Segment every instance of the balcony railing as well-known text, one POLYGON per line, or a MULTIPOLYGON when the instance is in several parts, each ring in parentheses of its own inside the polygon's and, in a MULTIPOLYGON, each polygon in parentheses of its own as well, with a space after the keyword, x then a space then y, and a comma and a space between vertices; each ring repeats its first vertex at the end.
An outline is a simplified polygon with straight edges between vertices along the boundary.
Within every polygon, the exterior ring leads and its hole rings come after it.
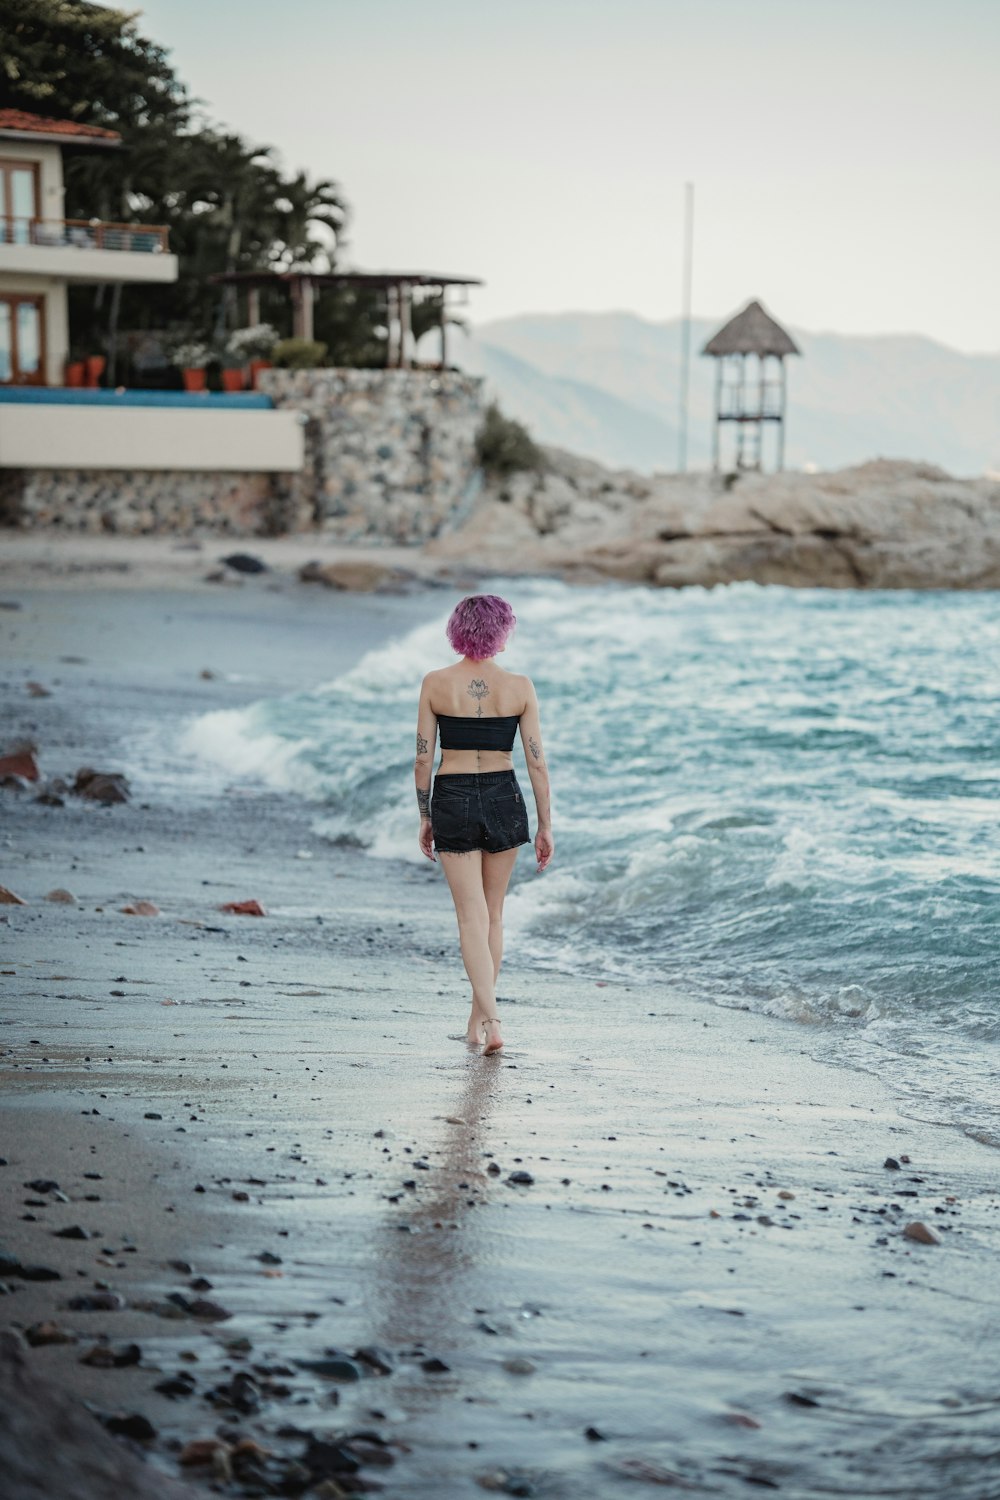
POLYGON ((168 248, 168 227, 118 223, 95 220, 46 220, 0 216, 0 245, 31 245, 48 248, 61 247, 147 253, 165 253, 168 248))

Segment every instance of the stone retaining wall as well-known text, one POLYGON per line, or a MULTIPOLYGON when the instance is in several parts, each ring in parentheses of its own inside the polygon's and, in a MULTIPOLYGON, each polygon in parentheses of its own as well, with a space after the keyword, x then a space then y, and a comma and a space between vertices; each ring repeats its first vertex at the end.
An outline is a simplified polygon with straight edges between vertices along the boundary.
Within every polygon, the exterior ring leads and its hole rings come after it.
POLYGON ((6 470, 0 490, 0 523, 26 529, 50 528, 83 533, 160 534, 186 535, 202 531, 238 536, 269 535, 281 530, 285 499, 278 491, 273 476, 266 474, 96 470, 6 470))
POLYGON ((436 534, 471 502, 476 485, 475 435, 483 416, 482 380, 455 372, 392 370, 321 369, 302 371, 270 370, 260 376, 260 387, 279 408, 293 407, 307 418, 305 469, 287 483, 287 511, 347 540, 386 538, 398 542, 422 541, 436 534))
MULTIPOLYGON (((261 387, 278 408, 301 412, 306 428, 304 470, 293 475, 188 471, 134 471, 50 469, 0 470, 0 523, 28 529, 57 528, 65 531, 186 534, 203 531, 242 536, 271 535, 318 528, 347 540, 422 542, 462 517, 479 490, 474 438, 482 416, 482 381, 454 372, 321 369, 305 371, 272 370, 261 375, 261 387)), ((59 422, 59 407, 52 406, 51 421, 59 422)))

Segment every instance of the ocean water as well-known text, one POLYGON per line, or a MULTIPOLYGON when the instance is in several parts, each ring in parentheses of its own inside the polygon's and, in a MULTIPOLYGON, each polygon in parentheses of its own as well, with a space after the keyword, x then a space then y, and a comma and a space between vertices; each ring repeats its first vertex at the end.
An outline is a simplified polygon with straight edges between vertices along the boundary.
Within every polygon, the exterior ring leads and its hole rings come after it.
MULTIPOLYGON (((878 1069, 921 1117, 954 1122, 990 1144, 1000 1143, 1000 599, 991 593, 839 592, 740 585, 679 591, 498 580, 491 586, 511 597, 520 622, 502 661, 536 681, 553 789, 557 858, 540 878, 525 850, 508 901, 509 952, 544 967, 677 985, 717 1006, 741 1006, 798 1026, 801 1043, 847 1065, 878 1069)), ((360 845, 372 860, 418 860, 412 769, 416 696, 423 671, 452 660, 443 633, 442 617, 367 655, 350 674, 313 690, 201 717, 183 729, 180 748, 191 757, 315 800, 317 825, 328 838, 360 845)), ((529 792, 518 746, 514 763, 529 792)))

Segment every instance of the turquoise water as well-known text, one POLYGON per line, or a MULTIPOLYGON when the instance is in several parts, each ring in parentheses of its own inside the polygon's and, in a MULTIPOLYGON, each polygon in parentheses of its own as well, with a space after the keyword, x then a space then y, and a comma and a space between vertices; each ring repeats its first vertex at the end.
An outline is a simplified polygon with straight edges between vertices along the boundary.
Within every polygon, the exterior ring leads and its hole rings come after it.
MULTIPOLYGON (((860 593, 737 586, 671 591, 516 582, 493 584, 511 598, 520 621, 503 663, 535 680, 554 789, 556 860, 541 878, 524 852, 508 901, 511 956, 586 974, 665 980, 716 1004, 747 1007, 811 1029, 811 1042, 849 1064, 880 1069, 924 1117, 948 1119, 1000 1145, 996 1089, 1000 1051, 1000 601, 995 594, 860 593)), ((443 634, 442 618, 371 654, 347 676, 315 690, 201 718, 186 731, 186 748, 235 772, 264 778, 315 799, 323 832, 362 845, 373 858, 418 859, 412 763, 416 694, 422 672, 451 659, 443 634)))

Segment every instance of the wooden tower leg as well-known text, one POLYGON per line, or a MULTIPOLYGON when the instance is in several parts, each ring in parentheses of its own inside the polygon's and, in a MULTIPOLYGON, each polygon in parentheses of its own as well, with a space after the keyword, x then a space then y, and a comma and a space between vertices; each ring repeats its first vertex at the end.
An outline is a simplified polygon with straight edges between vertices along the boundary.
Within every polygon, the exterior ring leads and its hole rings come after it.
POLYGON ((722 390, 722 359, 718 358, 716 362, 715 397, 715 409, 712 439, 712 466, 714 472, 718 472, 720 467, 721 396, 722 390))
POLYGON ((400 283, 398 287, 399 309, 399 364, 401 368, 409 369, 411 365, 410 335, 411 323, 411 289, 408 283, 400 283))

